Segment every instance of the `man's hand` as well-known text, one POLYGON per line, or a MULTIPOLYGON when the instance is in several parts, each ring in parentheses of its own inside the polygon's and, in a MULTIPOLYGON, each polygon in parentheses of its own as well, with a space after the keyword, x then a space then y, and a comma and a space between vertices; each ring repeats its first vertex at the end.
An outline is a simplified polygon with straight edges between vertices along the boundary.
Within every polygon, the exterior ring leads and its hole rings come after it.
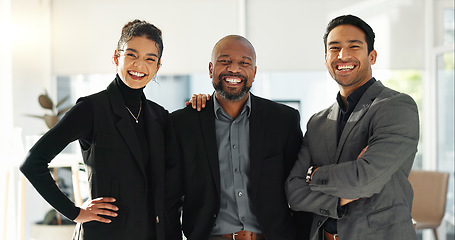
POLYGON ((360 198, 352 199, 346 199, 340 198, 340 206, 343 206, 351 202, 358 200, 360 198))
POLYGON ((357 159, 359 159, 366 151, 368 147, 368 144, 361 152, 358 156, 357 159))
POLYGON ((206 101, 210 100, 210 97, 212 97, 208 94, 197 94, 199 95, 193 94, 191 99, 187 102, 185 102, 186 107, 187 106, 191 104, 193 109, 197 109, 197 111, 201 111, 202 108, 205 108, 206 104, 206 101))
POLYGON ((80 223, 88 222, 93 221, 97 221, 110 224, 111 220, 102 217, 98 215, 100 215, 116 217, 118 214, 114 211, 118 211, 118 207, 109 203, 117 201, 111 197, 102 197, 90 201, 86 201, 81 207, 81 211, 74 221, 80 223))

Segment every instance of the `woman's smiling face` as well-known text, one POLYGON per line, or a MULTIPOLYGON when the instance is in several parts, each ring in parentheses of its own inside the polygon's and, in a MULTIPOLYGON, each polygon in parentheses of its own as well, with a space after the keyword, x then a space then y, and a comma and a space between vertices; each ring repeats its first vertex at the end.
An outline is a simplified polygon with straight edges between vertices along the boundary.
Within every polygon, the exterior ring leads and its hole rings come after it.
POLYGON ((156 42, 145 37, 137 36, 126 42, 121 50, 115 51, 114 60, 117 67, 117 72, 122 81, 131 88, 136 89, 145 87, 153 78, 159 69, 160 65, 159 52, 156 42))

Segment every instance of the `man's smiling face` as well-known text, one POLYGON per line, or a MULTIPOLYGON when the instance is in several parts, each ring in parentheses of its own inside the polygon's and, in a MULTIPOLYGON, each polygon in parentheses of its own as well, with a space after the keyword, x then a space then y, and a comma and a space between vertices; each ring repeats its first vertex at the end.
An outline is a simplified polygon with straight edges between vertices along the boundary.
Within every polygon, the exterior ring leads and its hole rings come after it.
POLYGON ((227 100, 233 100, 233 101, 242 99, 246 96, 254 81, 256 72, 255 55, 254 51, 248 43, 244 41, 236 39, 225 39, 217 44, 212 54, 212 60, 209 64, 209 68, 210 78, 212 78, 212 83, 216 91, 217 96, 221 97, 227 100))
POLYGON ((327 51, 325 57, 325 64, 332 78, 343 88, 349 88, 356 89, 361 86, 366 82, 371 79, 372 75, 371 65, 375 63, 377 54, 375 50, 372 50, 369 54, 367 44, 365 40, 365 35, 363 31, 352 25, 339 25, 331 30, 327 38, 327 51))

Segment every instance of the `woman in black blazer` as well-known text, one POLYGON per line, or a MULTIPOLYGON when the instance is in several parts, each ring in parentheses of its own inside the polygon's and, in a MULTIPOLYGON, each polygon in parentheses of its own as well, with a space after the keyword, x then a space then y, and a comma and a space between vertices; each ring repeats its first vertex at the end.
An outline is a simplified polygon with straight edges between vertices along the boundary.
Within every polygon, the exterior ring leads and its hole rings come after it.
POLYGON ((116 79, 104 91, 79 99, 74 107, 32 147, 20 169, 42 196, 57 210, 68 218, 78 223, 75 230, 74 239, 164 239, 164 178, 166 169, 172 165, 170 148, 171 136, 167 110, 155 103, 146 99, 143 92, 145 86, 154 79, 159 68, 163 49, 161 31, 153 25, 144 21, 135 20, 124 25, 113 59, 117 69, 116 79), (88 177, 90 192, 90 198, 83 205, 78 207, 59 190, 49 172, 48 164, 66 145, 75 140, 79 140, 88 177))

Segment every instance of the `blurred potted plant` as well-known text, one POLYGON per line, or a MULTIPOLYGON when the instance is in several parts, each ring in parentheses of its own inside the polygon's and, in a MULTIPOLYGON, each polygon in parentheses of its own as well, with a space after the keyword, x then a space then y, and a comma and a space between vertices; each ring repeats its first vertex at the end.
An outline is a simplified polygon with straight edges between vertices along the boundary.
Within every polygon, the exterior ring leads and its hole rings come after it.
POLYGON ((46 110, 51 113, 47 113, 41 116, 28 114, 27 116, 43 119, 48 127, 49 127, 49 129, 56 125, 58 121, 60 116, 71 108, 72 106, 67 107, 60 109, 61 105, 70 97, 68 96, 62 99, 56 104, 52 101, 48 94, 46 90, 45 90, 44 94, 39 95, 38 100, 39 103, 42 108, 46 109, 46 110))

